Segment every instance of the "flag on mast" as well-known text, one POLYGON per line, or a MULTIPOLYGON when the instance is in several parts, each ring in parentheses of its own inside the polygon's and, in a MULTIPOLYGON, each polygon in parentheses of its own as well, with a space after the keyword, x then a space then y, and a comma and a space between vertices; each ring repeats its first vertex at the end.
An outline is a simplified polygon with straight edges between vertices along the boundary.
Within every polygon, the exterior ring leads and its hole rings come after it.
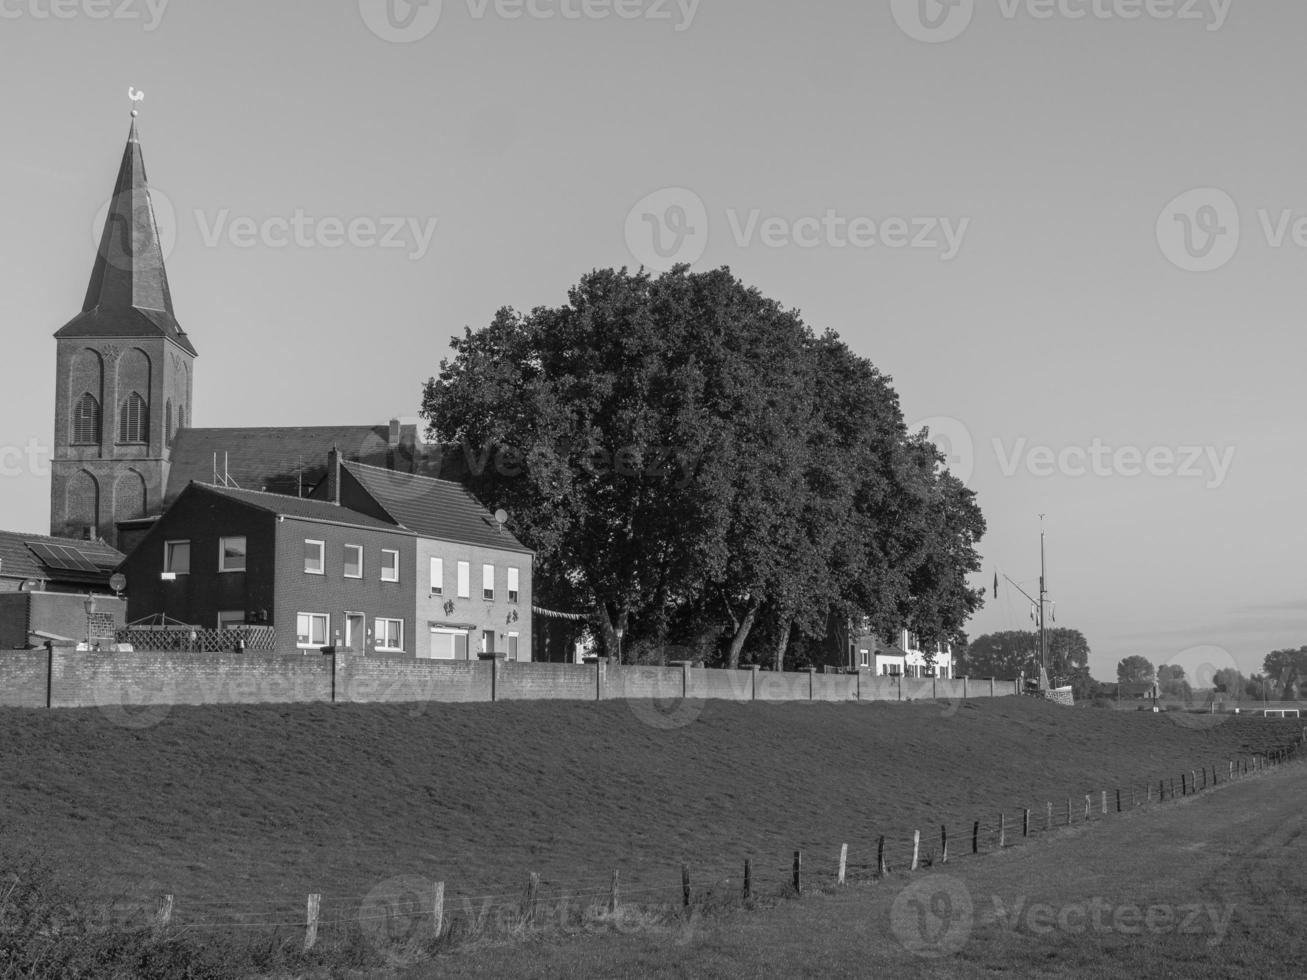
POLYGON ((998 588, 998 574, 996 570, 994 574, 993 585, 993 598, 997 600, 998 588))

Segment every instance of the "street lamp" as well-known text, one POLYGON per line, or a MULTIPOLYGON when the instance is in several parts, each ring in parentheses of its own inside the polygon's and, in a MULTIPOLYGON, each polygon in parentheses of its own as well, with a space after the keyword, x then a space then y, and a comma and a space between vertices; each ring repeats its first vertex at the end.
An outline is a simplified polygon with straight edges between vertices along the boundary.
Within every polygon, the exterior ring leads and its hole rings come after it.
POLYGON ((624 629, 619 627, 614 631, 617 639, 617 662, 620 666, 622 662, 622 641, 624 633, 624 629))
POLYGON ((83 606, 86 614, 87 622, 86 633, 87 631, 87 645, 89 650, 92 640, 92 618, 96 610, 96 602, 93 594, 89 593, 83 603, 83 606))

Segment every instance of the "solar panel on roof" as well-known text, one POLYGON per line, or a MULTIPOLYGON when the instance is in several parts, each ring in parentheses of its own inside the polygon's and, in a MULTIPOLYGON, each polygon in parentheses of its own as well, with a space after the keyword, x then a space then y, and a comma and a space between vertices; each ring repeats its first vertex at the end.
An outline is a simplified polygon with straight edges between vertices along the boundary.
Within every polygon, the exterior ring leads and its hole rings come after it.
POLYGON ((53 545, 37 542, 28 542, 27 546, 45 566, 55 570, 97 574, 100 570, 77 549, 60 545, 53 545))

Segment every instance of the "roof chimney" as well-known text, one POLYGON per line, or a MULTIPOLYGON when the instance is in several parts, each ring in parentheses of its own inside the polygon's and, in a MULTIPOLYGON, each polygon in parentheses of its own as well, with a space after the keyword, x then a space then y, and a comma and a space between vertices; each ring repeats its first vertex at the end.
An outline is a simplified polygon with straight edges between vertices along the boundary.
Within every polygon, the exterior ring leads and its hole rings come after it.
POLYGON ((340 492, 341 472, 341 465, 340 454, 335 446, 328 452, 327 472, 327 501, 339 506, 341 502, 340 492))
POLYGON ((390 448, 399 448, 401 437, 401 421, 397 418, 391 418, 389 425, 389 437, 388 444, 390 448))

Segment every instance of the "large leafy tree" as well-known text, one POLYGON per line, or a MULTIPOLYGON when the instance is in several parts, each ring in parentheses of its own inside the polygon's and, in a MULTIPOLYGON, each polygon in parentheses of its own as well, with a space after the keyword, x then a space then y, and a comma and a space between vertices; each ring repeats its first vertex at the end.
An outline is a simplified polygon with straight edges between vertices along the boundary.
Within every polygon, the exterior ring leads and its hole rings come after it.
POLYGON ((815 336, 799 317, 722 270, 692 274, 683 266, 661 276, 608 270, 588 274, 570 291, 567 305, 521 313, 503 309, 487 327, 452 339, 453 354, 426 386, 422 412, 437 440, 464 446, 470 486, 485 503, 508 510, 515 533, 537 550, 536 580, 541 598, 590 609, 607 650, 614 651, 617 629, 625 630, 627 650, 654 643, 722 644, 722 659, 735 666, 742 658, 781 665, 792 635, 823 636, 831 613, 870 620, 887 630, 904 622, 928 637, 952 638, 982 599, 965 585, 985 523, 970 491, 940 468, 941 456, 924 438, 909 438, 890 381, 831 334, 815 336))
POLYGON ((1154 681, 1155 673, 1153 664, 1141 655, 1133 655, 1121 660, 1117 667, 1117 675, 1119 683, 1142 683, 1154 681))
MULTIPOLYGON (((1037 631, 1003 631, 980 636, 969 642, 959 668, 972 677, 1012 677, 1022 673, 1030 677, 1037 676, 1039 668, 1039 635, 1037 631)), ((1087 697, 1094 687, 1088 668, 1090 648, 1085 636, 1078 630, 1062 627, 1047 630, 1048 668, 1051 682, 1072 685, 1076 698, 1087 697)))
POLYGON ((1272 682, 1279 696, 1288 699, 1296 698, 1300 690, 1307 681, 1307 645, 1296 649, 1286 649, 1274 651, 1265 657, 1263 663, 1263 672, 1268 680, 1272 682))

